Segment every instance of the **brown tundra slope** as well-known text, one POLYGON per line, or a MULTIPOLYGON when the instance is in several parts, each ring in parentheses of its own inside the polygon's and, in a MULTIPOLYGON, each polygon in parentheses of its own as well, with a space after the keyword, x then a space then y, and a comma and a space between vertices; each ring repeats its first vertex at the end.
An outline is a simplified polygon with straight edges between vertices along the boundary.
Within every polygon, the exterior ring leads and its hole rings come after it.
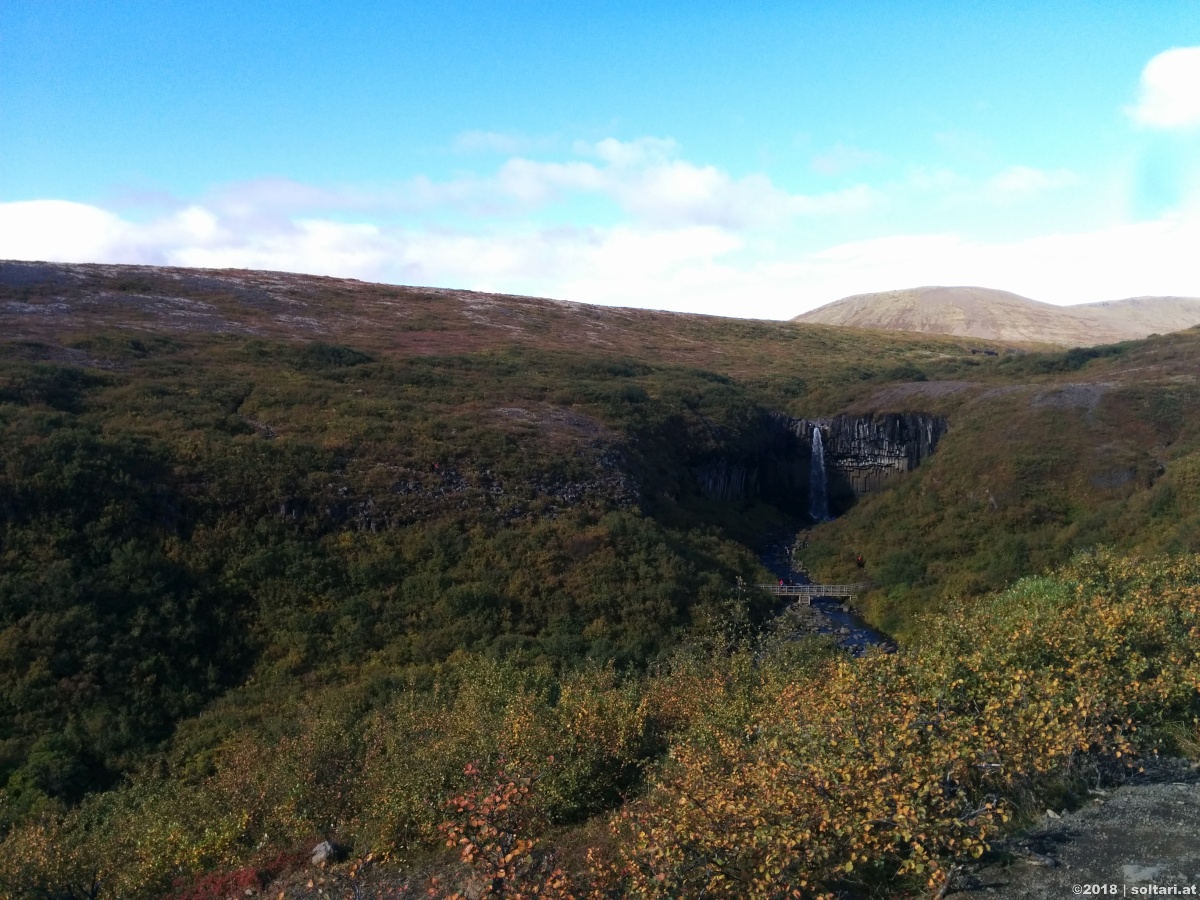
POLYGON ((869 329, 950 335, 1008 342, 1036 342, 1071 346, 1092 346, 1183 330, 1200 323, 1200 299, 1179 297, 1142 297, 1070 306, 1051 305, 1004 291, 978 287, 946 287, 932 286, 850 296, 795 317, 792 321, 869 329))

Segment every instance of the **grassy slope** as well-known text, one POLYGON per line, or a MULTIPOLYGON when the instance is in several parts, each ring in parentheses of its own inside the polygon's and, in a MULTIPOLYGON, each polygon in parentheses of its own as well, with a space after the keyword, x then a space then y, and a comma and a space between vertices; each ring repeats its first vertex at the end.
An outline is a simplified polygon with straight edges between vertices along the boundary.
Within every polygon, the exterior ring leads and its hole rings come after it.
MULTIPOLYGON (((1132 553, 1196 551, 1200 493, 1200 392, 1196 385, 1200 332, 1191 331, 1088 352, 1014 358, 994 367, 1005 383, 966 387, 932 399, 928 405, 947 414, 953 426, 931 461, 892 490, 866 499, 842 519, 816 530, 808 561, 824 579, 854 577, 853 556, 860 553, 868 560, 868 574, 883 587, 868 599, 871 616, 883 626, 904 631, 916 611, 942 607, 1003 587, 1016 577, 1062 563, 1077 550, 1107 544, 1132 553)), ((876 406, 893 404, 884 391, 876 406)))

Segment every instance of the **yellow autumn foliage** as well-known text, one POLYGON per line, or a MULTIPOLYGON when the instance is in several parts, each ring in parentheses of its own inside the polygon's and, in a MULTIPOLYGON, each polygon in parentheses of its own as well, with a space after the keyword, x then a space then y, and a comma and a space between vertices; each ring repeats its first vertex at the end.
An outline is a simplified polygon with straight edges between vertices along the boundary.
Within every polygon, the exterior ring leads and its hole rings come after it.
POLYGON ((613 821, 621 857, 606 870, 622 894, 644 897, 758 897, 818 896, 845 885, 941 885, 951 862, 980 855, 1011 813, 1013 799, 1036 794, 1053 781, 1128 766, 1136 755, 1156 752, 1156 730, 1172 722, 1195 722, 1200 679, 1200 563, 1195 557, 1142 563, 1103 554, 1083 557, 1054 577, 1029 579, 983 604, 923 623, 923 639, 903 653, 831 660, 806 678, 794 678, 788 668, 742 654, 704 680, 686 682, 687 706, 700 711, 671 747, 669 758, 644 798, 623 808, 613 821))
POLYGON ((1102 553, 1081 557, 1055 575, 1025 580, 1003 593, 922 623, 920 640, 898 652, 853 659, 814 644, 783 639, 683 653, 649 675, 624 677, 603 666, 561 676, 483 660, 464 662, 451 684, 430 693, 406 689, 369 713, 330 701, 299 713, 294 730, 269 746, 247 739, 223 745, 209 774, 185 779, 149 775, 121 790, 92 798, 76 809, 13 828, 0 845, 0 897, 18 899, 52 892, 130 898, 161 896, 175 879, 237 866, 329 833, 361 852, 398 862, 438 851, 449 835, 498 871, 513 846, 528 860, 572 838, 571 825, 606 816, 611 838, 592 848, 581 871, 550 870, 537 895, 593 897, 825 897, 847 888, 895 893, 936 891, 956 863, 979 856, 1006 822, 1073 783, 1121 774, 1170 740, 1195 740, 1200 707, 1200 557, 1139 561, 1102 553), (496 796, 496 814, 513 784, 519 786, 521 816, 477 820, 460 799, 496 796))

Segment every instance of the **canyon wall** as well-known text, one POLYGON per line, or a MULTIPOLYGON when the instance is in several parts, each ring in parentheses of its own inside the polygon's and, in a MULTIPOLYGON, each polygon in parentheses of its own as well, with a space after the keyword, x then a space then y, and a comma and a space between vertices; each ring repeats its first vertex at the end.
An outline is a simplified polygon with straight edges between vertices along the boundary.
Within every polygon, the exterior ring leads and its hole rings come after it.
POLYGON ((732 461, 724 457, 694 467, 692 471, 701 492, 711 498, 721 500, 735 500, 759 496, 759 470, 761 463, 732 461))
POLYGON ((879 489, 894 476, 913 470, 936 449, 937 443, 947 430, 947 422, 944 418, 916 413, 841 416, 813 421, 797 420, 793 428, 804 434, 811 445, 812 428, 820 427, 823 435, 826 467, 832 489, 851 494, 856 498, 879 489))
POLYGON ((830 510, 833 515, 841 514, 862 496, 880 489, 895 476, 911 471, 933 452, 949 426, 946 419, 921 413, 846 415, 812 420, 796 419, 781 414, 771 415, 763 445, 757 451, 738 458, 716 457, 691 468, 700 493, 718 500, 761 499, 794 513, 803 513, 808 509, 813 428, 822 430, 830 510))

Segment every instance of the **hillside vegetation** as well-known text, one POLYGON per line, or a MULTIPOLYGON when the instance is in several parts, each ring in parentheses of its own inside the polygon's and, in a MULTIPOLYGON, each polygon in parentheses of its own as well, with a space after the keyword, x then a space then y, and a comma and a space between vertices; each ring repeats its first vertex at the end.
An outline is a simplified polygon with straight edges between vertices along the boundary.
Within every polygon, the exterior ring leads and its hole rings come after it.
POLYGON ((337 877, 399 890, 396 871, 427 871, 446 895, 473 872, 511 895, 666 896, 923 889, 1036 796, 1124 766, 1129 754, 1191 746, 1196 705, 1196 386, 1197 332, 1067 353, 1013 353, 985 342, 575 306, 548 301, 271 274, 0 263, 0 712, 0 892, 9 897, 224 897, 287 875, 323 837, 350 848, 337 877), (772 599, 738 586, 765 579, 753 542, 790 521, 776 496, 707 497, 695 473, 713 460, 755 460, 771 449, 770 413, 812 417, 851 411, 928 411, 949 417, 950 431, 924 466, 813 531, 806 561, 820 578, 851 578, 860 552, 878 588, 867 598, 869 616, 909 641, 902 653, 850 661, 818 641, 791 642, 772 599))
POLYGON ((882 408, 912 402, 920 389, 931 393, 925 404, 948 415, 953 426, 934 457, 891 490, 864 499, 843 517, 815 531, 806 559, 815 572, 832 581, 860 576, 853 558, 861 553, 880 588, 867 598, 869 617, 889 630, 912 633, 914 613, 948 608, 1011 583, 1017 573, 1042 571, 1066 562, 1078 550, 1106 545, 1134 555, 1200 551, 1200 371, 1200 333, 1194 330, 1133 343, 1072 351, 1060 356, 1031 355, 1000 360, 995 368, 1012 376, 1006 386, 922 384, 887 388, 863 403, 882 408))
POLYGON ((248 886, 253 893, 304 858, 285 851, 330 834, 354 847, 356 862, 320 879, 340 896, 442 896, 473 880, 512 897, 794 897, 928 892, 942 886, 955 861, 979 858, 996 832, 1051 804, 1072 805, 1087 787, 1137 767, 1137 756, 1195 750, 1199 682, 1200 557, 1135 565, 1100 555, 1083 558, 1054 576, 1028 580, 988 601, 930 622, 929 636, 904 653, 851 659, 816 644, 771 641, 681 652, 649 676, 616 677, 609 667, 556 676, 544 669, 483 660, 461 664, 432 691, 396 689, 367 704, 342 689, 311 691, 282 735, 245 730, 223 742, 202 771, 171 768, 10 831, 0 858, 0 881, 12 896, 86 896, 98 885, 112 897, 222 897, 248 886), (429 876, 404 875, 444 844, 454 850, 429 876))

